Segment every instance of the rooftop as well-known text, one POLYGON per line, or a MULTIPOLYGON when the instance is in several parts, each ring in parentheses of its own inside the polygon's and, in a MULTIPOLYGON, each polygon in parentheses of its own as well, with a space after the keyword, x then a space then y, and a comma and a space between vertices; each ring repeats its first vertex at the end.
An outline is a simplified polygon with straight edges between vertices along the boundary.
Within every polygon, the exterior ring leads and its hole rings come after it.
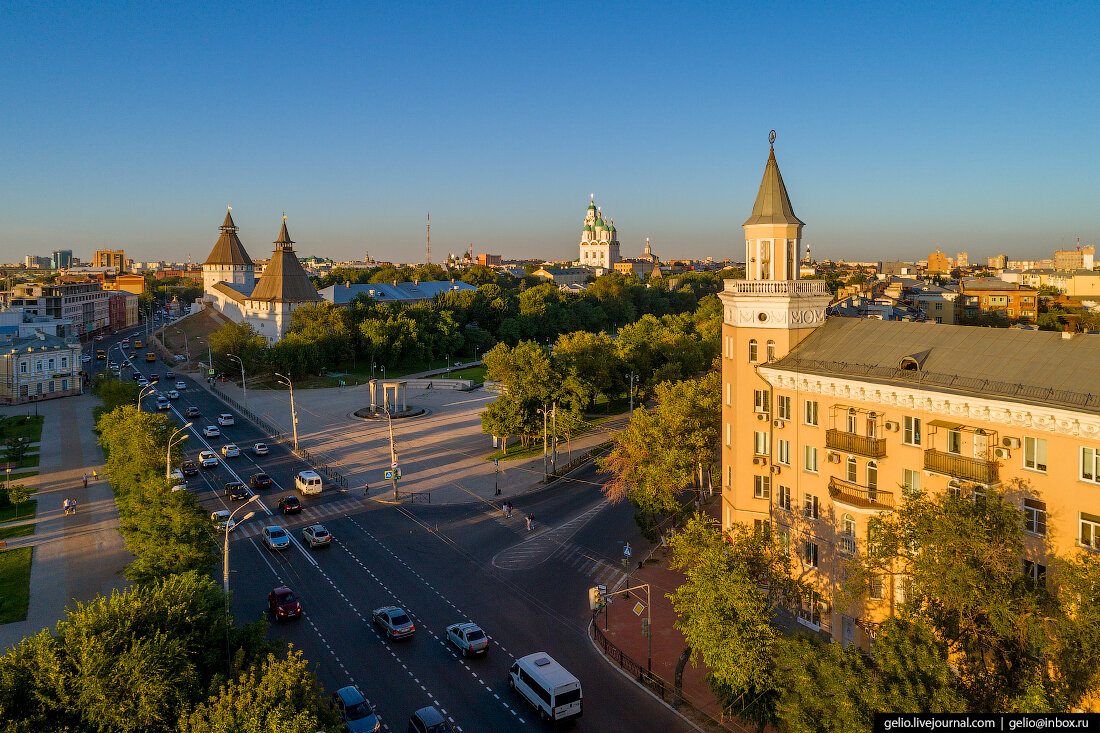
POLYGON ((475 287, 463 282, 445 280, 437 281, 403 282, 379 284, 338 284, 322 289, 319 293, 323 299, 336 305, 346 305, 360 295, 365 295, 379 302, 403 302, 429 300, 442 293, 454 291, 476 291, 475 287))

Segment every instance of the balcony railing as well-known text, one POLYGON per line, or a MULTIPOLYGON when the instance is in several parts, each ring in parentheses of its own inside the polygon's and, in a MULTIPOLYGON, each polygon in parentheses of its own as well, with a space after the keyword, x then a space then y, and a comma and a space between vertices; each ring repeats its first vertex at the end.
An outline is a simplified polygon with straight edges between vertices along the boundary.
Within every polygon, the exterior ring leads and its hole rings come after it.
POLYGON ((836 547, 840 553, 853 556, 857 554, 857 542, 855 537, 848 535, 841 535, 837 538, 836 547))
POLYGON ((886 438, 873 438, 829 428, 826 432, 826 444, 828 448, 850 453, 854 453, 872 458, 883 458, 886 454, 886 438))
POLYGON ((870 488, 835 477, 830 477, 829 492, 834 501, 840 502, 859 507, 881 509, 892 509, 894 505, 894 497, 893 492, 870 488))
POLYGON ((997 463, 986 459, 966 457, 961 455, 930 449, 924 451, 924 469, 930 471, 976 482, 986 484, 993 484, 999 482, 999 467, 997 463))

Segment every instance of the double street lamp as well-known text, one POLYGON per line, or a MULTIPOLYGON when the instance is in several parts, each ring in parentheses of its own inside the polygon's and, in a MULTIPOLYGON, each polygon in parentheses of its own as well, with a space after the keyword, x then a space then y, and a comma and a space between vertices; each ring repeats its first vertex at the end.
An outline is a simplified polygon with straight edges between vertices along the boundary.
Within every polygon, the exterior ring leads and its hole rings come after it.
MULTIPOLYGON (((244 507, 260 498, 258 494, 253 494, 245 503, 237 507, 227 518, 225 528, 223 556, 223 591, 225 599, 226 640, 227 646, 227 662, 231 667, 232 661, 230 638, 230 630, 231 622, 229 588, 229 532, 234 527, 233 517, 244 507)), ((254 516, 255 512, 250 511, 240 521, 246 521, 254 516)))
POLYGON ((150 384, 140 390, 137 400, 137 405, 140 409, 141 400, 148 390, 149 391, 154 390, 155 388, 154 384, 150 384))
POLYGON ((247 393, 245 379, 245 371, 243 361, 239 356, 227 353, 226 355, 229 359, 234 360, 240 365, 242 378, 242 398, 244 406, 247 408, 247 393))
POLYGON ((170 437, 166 454, 166 478, 170 477, 170 468, 171 450, 173 443, 182 441, 188 439, 189 435, 183 434, 177 442, 176 436, 190 428, 193 423, 189 422, 174 432, 170 437))

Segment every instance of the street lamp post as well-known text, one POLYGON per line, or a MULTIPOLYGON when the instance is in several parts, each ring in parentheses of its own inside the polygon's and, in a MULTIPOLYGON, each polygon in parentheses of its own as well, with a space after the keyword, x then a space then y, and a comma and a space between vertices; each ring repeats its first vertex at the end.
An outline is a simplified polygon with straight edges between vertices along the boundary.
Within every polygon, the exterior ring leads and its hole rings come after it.
POLYGON ((290 391, 290 396, 293 436, 294 451, 298 451, 298 443, 297 420, 294 399, 292 382, 288 376, 277 373, 275 373, 275 376, 287 381, 281 383, 287 385, 290 391))
POLYGON ((241 368, 242 382, 242 399, 244 407, 247 408, 247 393, 245 381, 245 371, 242 359, 238 356, 226 353, 226 355, 229 359, 237 361, 241 368))
POLYGON ((147 391, 154 390, 154 385, 149 384, 140 391, 137 400, 137 405, 140 409, 141 400, 147 391))
POLYGON ((630 410, 629 409, 631 415, 633 413, 634 395, 634 391, 635 385, 639 382, 640 378, 635 372, 631 372, 629 376, 630 410))
POLYGON ((185 333, 179 328, 172 329, 177 333, 179 333, 183 339, 187 360, 187 365, 188 371, 190 368, 190 362, 189 343, 185 333))
MULTIPOLYGON (((254 494, 243 504, 235 509, 226 520, 223 555, 223 591, 225 598, 226 635, 227 647, 227 664, 232 665, 232 657, 230 645, 230 627, 231 623, 229 589, 229 531, 234 526, 233 518, 238 511, 259 498, 259 494, 254 494)), ((250 512, 243 517, 241 521, 245 521, 253 516, 256 512, 250 512)))
POLYGON ((187 439, 189 437, 186 433, 180 437, 179 441, 176 441, 175 437, 186 430, 191 427, 192 423, 189 422, 174 432, 170 437, 166 454, 166 478, 170 477, 170 468, 171 448, 174 442, 180 442, 187 439))

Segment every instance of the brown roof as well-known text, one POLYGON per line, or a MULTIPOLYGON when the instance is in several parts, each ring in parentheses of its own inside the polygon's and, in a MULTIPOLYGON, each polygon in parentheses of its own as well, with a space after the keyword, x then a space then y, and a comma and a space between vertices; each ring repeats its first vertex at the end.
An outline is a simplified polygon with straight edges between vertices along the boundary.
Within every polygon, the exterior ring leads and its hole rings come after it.
POLYGON ((271 258, 250 297, 251 300, 273 300, 277 302, 299 302, 322 301, 321 297, 313 286, 296 256, 292 247, 293 243, 288 234, 284 217, 280 235, 271 258))
POLYGON ((219 282, 212 285, 211 289, 219 292, 227 296, 232 300, 239 302, 243 302, 248 298, 248 294, 238 290, 228 283, 223 282, 219 282))
POLYGON ((795 215, 774 155, 774 148, 772 148, 765 170, 751 216, 745 221, 743 225, 766 224, 804 224, 795 215))
POLYGON ((228 211, 221 227, 221 233, 204 265, 253 265, 252 261, 245 250, 237 235, 238 230, 231 216, 232 212, 228 211))

